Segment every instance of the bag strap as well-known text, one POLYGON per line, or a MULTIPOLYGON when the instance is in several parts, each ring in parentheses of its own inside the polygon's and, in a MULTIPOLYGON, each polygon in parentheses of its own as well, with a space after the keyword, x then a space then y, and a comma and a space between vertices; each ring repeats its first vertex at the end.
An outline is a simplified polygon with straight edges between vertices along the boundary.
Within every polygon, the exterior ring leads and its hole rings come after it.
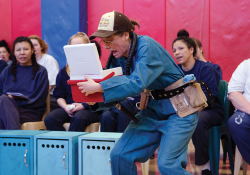
POLYGON ((203 86, 206 90, 208 94, 208 96, 212 106, 214 105, 214 98, 212 94, 211 90, 208 85, 204 82, 200 80, 196 80, 198 81, 190 81, 177 88, 167 91, 163 90, 165 89, 158 90, 154 90, 150 91, 152 98, 156 100, 168 99, 181 93, 184 92, 184 89, 189 86, 195 83, 198 83, 203 86))
MULTIPOLYGON (((132 59, 136 52, 135 51, 137 40, 137 35, 134 31, 133 34, 133 35, 130 47, 129 57, 127 59, 127 63, 125 69, 125 75, 130 75, 130 68, 132 63, 132 59)), ((118 101, 114 101, 113 104, 116 107, 122 112, 126 115, 132 120, 136 123, 139 121, 131 112, 118 101)), ((113 54, 111 53, 107 62, 106 67, 106 68, 110 68, 111 63, 114 58, 113 54)))
POLYGON ((136 115, 134 115, 129 111, 128 111, 126 107, 123 106, 120 102, 116 101, 113 102, 114 106, 115 106, 122 112, 132 120, 136 123, 139 121, 135 116, 136 115))

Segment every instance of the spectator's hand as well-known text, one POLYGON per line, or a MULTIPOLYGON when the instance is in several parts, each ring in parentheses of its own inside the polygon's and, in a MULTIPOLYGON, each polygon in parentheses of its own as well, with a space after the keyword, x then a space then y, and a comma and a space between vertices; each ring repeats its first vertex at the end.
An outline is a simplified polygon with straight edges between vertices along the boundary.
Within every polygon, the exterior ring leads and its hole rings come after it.
POLYGON ((8 97, 12 98, 14 100, 23 100, 23 98, 16 96, 8 95, 8 97))
POLYGON ((81 82, 77 83, 77 86, 79 86, 79 90, 80 89, 82 93, 85 93, 85 96, 89 96, 87 95, 92 94, 96 92, 103 92, 103 90, 101 84, 95 82, 95 81, 88 77, 84 76, 84 78, 88 81, 84 82, 81 82))
POLYGON ((74 113, 76 112, 84 109, 84 106, 80 103, 71 103, 76 106, 75 107, 73 110, 70 111, 74 113))
POLYGON ((65 105, 64 109, 67 114, 71 117, 73 117, 73 113, 72 110, 68 110, 65 105))
POLYGON ((12 98, 13 99, 15 98, 11 95, 8 95, 8 97, 12 98))

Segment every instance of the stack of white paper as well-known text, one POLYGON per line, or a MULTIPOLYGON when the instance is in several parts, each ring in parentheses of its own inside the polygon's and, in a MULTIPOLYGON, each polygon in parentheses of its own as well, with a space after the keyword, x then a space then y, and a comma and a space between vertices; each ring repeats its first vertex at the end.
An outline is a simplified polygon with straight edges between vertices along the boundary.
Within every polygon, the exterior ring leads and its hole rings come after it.
POLYGON ((96 79, 103 79, 104 77, 112 72, 115 72, 115 76, 118 75, 122 75, 122 71, 121 67, 105 70, 103 70, 101 64, 96 46, 94 43, 87 43, 89 44, 68 45, 64 46, 64 50, 70 70, 70 80, 85 80, 84 76, 91 77, 89 78, 96 79))

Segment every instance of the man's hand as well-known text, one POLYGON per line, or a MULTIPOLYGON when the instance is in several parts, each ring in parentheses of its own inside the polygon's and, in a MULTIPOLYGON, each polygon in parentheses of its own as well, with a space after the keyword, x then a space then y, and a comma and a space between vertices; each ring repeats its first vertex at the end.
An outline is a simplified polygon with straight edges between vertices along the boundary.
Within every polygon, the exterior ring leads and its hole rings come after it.
POLYGON ((92 94, 96 92, 103 92, 103 90, 101 84, 95 82, 95 81, 88 77, 84 76, 87 81, 85 82, 81 82, 77 83, 77 86, 79 86, 79 90, 80 89, 82 93, 85 93, 85 96, 89 96, 87 95, 92 94))

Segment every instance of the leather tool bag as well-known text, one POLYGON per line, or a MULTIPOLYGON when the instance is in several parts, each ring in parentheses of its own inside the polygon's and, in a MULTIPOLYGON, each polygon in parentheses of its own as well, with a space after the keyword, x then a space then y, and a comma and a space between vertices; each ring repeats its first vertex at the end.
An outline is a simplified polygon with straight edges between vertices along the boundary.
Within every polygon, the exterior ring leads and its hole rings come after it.
POLYGON ((139 109, 142 110, 146 109, 147 107, 148 102, 151 95, 150 92, 150 90, 145 89, 144 92, 141 93, 140 104, 139 102, 140 106, 139 104, 139 109))
MULTIPOLYGON (((143 93, 147 100, 151 94, 152 98, 156 100, 169 99, 174 109, 179 116, 183 118, 184 117, 202 109, 208 106, 207 101, 207 99, 202 89, 201 90, 201 85, 203 85, 208 93, 211 103, 212 105, 214 100, 211 91, 206 83, 201 81, 195 81, 193 80, 186 83, 183 82, 183 78, 182 78, 164 89, 161 90, 145 91, 141 94, 141 97, 143 93)), ((145 109, 145 104, 147 104, 147 101, 143 103, 144 99, 145 98, 141 98, 142 105, 141 103, 140 105, 140 109, 145 109)))

